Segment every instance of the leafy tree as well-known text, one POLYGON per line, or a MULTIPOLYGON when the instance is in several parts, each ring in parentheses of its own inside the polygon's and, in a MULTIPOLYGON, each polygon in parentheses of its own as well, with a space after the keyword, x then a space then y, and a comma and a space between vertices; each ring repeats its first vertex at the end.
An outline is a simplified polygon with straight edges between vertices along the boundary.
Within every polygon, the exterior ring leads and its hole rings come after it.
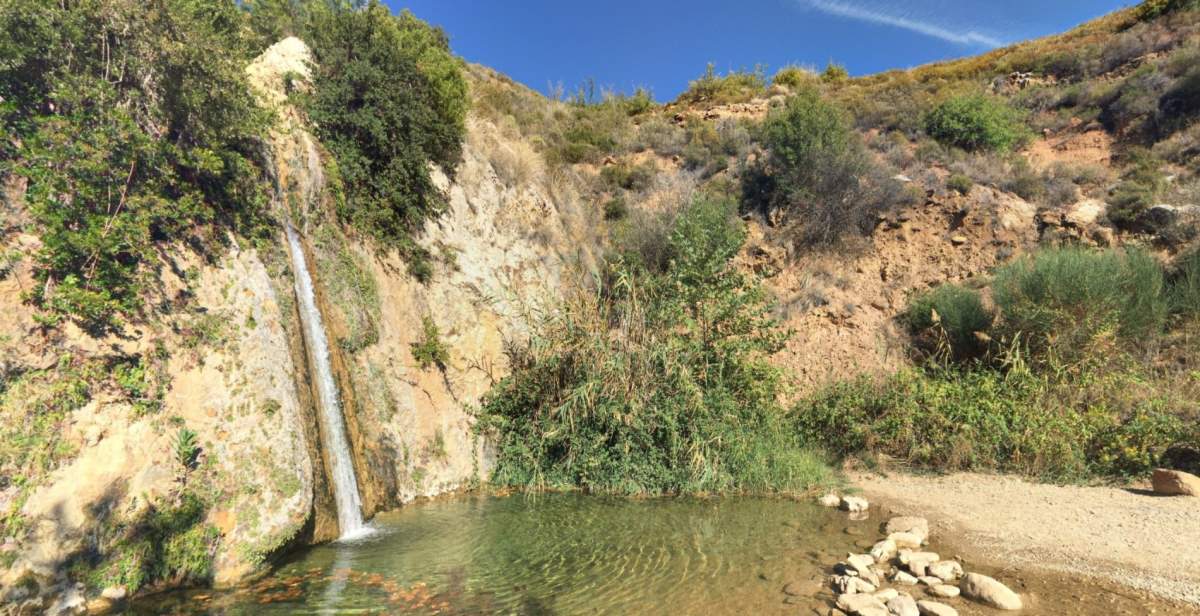
POLYGON ((374 0, 365 6, 334 6, 331 10, 313 11, 306 32, 318 66, 314 90, 307 101, 307 110, 319 136, 335 156, 348 194, 339 212, 343 218, 387 247, 397 247, 416 262, 418 278, 428 276, 427 254, 410 239, 425 219, 439 212, 442 203, 427 166, 431 160, 452 173, 460 157, 467 105, 467 88, 459 60, 451 55, 445 33, 422 22, 407 12, 393 16, 386 7, 374 0))

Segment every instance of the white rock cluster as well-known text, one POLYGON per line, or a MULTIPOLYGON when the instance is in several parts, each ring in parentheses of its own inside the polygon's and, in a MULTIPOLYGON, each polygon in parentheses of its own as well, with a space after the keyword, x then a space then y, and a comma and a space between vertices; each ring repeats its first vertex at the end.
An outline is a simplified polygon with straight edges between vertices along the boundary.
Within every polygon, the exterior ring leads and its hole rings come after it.
MULTIPOLYGON (((1000 610, 1013 611, 1023 609, 1021 596, 998 580, 979 573, 967 572, 958 560, 943 558, 940 554, 926 549, 930 536, 929 523, 925 518, 904 516, 891 518, 883 526, 884 536, 867 553, 851 554, 833 567, 834 574, 829 578, 830 587, 837 593, 836 606, 829 614, 847 614, 857 616, 957 616, 959 612, 952 603, 966 599, 1000 610), (889 582, 897 588, 887 588, 889 582)), ((869 504, 865 499, 829 494, 818 499, 821 504, 830 508, 837 507, 853 515, 868 512, 869 504)))

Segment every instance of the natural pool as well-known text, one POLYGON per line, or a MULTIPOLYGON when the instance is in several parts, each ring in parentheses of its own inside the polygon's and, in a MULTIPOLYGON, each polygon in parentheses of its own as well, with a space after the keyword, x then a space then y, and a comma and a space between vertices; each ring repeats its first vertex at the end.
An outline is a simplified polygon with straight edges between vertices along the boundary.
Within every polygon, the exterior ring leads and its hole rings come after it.
MULTIPOLYGON (((787 581, 806 580, 819 589, 825 563, 836 561, 855 540, 846 534, 846 516, 803 501, 751 498, 631 500, 567 494, 501 497, 474 496, 422 503, 375 518, 376 535, 357 542, 316 547, 282 566, 272 577, 247 589, 230 593, 196 592, 163 597, 135 608, 136 613, 223 614, 556 614, 740 614, 803 613, 796 605, 785 604, 780 588, 787 581)), ((794 600, 815 608, 821 602, 808 598, 794 600)))

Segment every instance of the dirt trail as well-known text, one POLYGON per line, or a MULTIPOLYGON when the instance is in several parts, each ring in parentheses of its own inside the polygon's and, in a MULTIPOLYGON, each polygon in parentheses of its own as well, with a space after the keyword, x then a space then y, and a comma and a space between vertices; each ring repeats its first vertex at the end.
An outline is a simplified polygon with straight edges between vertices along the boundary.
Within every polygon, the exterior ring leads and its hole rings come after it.
POLYGON ((1102 579, 1155 594, 1173 601, 1188 603, 1200 614, 1200 499, 1157 497, 1139 489, 1042 485, 1011 477, 974 474, 958 474, 940 477, 862 474, 850 478, 868 499, 929 518, 935 534, 955 534, 983 553, 979 556, 998 564, 1010 564, 1102 579))

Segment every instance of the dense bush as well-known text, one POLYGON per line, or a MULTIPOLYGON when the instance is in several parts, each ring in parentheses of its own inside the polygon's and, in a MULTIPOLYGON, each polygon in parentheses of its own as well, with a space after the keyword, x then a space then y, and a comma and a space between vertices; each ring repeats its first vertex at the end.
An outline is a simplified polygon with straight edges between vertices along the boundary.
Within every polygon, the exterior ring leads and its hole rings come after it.
POLYGON ((1165 174, 1161 170, 1162 162, 1145 149, 1134 148, 1125 153, 1124 157, 1128 166, 1121 181, 1108 197, 1108 217, 1114 224, 1126 228, 1136 227, 1144 214, 1155 202, 1166 186, 1165 174))
POLYGON ((1200 0, 1146 0, 1137 7, 1137 14, 1140 19, 1153 19, 1171 12, 1185 10, 1200 8, 1200 0))
POLYGON ((615 258, 603 289, 573 296, 541 326, 529 348, 513 356, 513 373, 487 395, 479 412, 479 428, 494 437, 499 452, 493 482, 529 488, 578 487, 593 491, 629 493, 761 492, 803 490, 828 478, 821 460, 801 447, 783 419, 778 400, 782 377, 767 357, 780 348, 784 335, 768 316, 765 292, 731 263, 745 236, 729 202, 702 198, 673 221, 666 243, 670 258, 659 274, 615 258))
POLYGON ((875 166, 845 114, 838 108, 822 99, 818 89, 808 87, 800 90, 790 98, 784 108, 772 112, 762 127, 761 138, 769 153, 765 165, 747 178, 745 187, 747 205, 783 211, 799 223, 799 241, 810 244, 831 244, 846 233, 870 231, 880 208, 886 205, 878 190, 888 182, 875 166))
POLYGON ((1091 251, 1079 247, 1042 251, 1001 268, 995 273, 993 295, 1002 315, 1001 327, 1009 339, 1018 338, 1039 354, 1046 352, 1058 357, 1083 357, 1100 346, 1116 343, 1135 346, 1154 342, 1163 330, 1169 304, 1163 271, 1153 257, 1141 251, 1091 251))
POLYGON ((67 3, 13 0, 0 4, 0 125, 6 136, 0 144, 0 175, 14 174, 28 179, 27 205, 43 245, 34 258, 39 281, 30 298, 49 312, 43 321, 52 324, 65 314, 92 330, 108 329, 140 309, 145 281, 156 279, 156 240, 190 238, 205 246, 226 236, 212 227, 225 224, 251 234, 260 222, 266 200, 255 163, 256 143, 266 125, 247 88, 243 68, 253 51, 235 3, 194 0, 156 0, 149 5, 125 0, 89 0, 67 3))
POLYGON ((467 105, 467 86, 461 71, 461 62, 450 53, 446 36, 406 12, 395 16, 376 0, 361 8, 336 7, 314 12, 306 33, 318 66, 311 95, 307 97, 306 108, 320 138, 334 155, 348 196, 340 205, 339 214, 361 232, 376 239, 383 247, 396 247, 418 266, 412 269, 420 276, 429 270, 422 265, 429 255, 412 241, 411 234, 442 207, 442 198, 432 181, 428 167, 430 160, 452 173, 460 157, 467 105))
POLYGON ((947 353, 953 358, 960 360, 978 356, 987 350, 987 338, 981 338, 979 334, 988 335, 995 317, 993 313, 985 307, 979 291, 952 284, 946 284, 915 297, 910 303, 905 314, 905 321, 923 349, 933 355, 947 353))
POLYGON ((884 455, 919 468, 949 471, 969 470, 1014 472, 1050 480, 1082 480, 1095 476, 1141 476, 1158 465, 1170 446, 1200 445, 1200 434, 1194 422, 1177 413, 1179 403, 1159 394, 1137 374, 1110 368, 1108 373, 1087 373, 1065 382, 1029 370, 1019 363, 1007 372, 981 367, 962 370, 937 368, 903 372, 878 385, 862 380, 834 385, 794 409, 798 432, 807 443, 819 444, 840 455, 884 455))
POLYGON ((968 95, 950 98, 925 115, 925 130, 932 137, 943 143, 969 150, 982 150, 1005 151, 1011 149, 1027 137, 1028 132, 1019 113, 1000 99, 979 95, 968 95))
POLYGON ((643 191, 650 187, 657 173, 657 169, 653 163, 634 164, 625 161, 602 168, 600 177, 610 189, 621 189, 633 191, 643 191))
POLYGON ((731 71, 724 75, 717 75, 714 64, 709 63, 706 68, 704 75, 690 83, 688 89, 678 97, 677 102, 695 104, 719 105, 747 101, 764 93, 768 84, 763 67, 757 67, 752 71, 731 71))
POLYGON ((785 86, 793 90, 797 90, 806 85, 810 85, 818 79, 817 75, 811 70, 804 67, 792 65, 788 65, 778 70, 772 78, 772 84, 785 86))

